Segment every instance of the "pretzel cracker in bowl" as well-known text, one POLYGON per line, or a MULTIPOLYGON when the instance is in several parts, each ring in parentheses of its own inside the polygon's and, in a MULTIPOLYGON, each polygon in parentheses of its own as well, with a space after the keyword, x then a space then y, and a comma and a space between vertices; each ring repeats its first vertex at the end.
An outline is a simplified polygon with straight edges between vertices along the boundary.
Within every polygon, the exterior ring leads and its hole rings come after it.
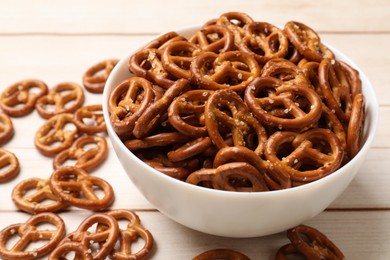
MULTIPOLYGON (((214 161, 218 150, 224 147, 242 146, 254 151, 268 168, 282 167, 289 175, 292 181, 291 187, 314 181, 333 172, 353 157, 360 148, 361 134, 355 135, 354 152, 347 153, 346 148, 331 127, 320 123, 325 103, 330 107, 342 125, 345 137, 353 129, 361 127, 349 120, 353 96, 359 94, 363 104, 364 97, 361 92, 359 76, 352 67, 336 59, 332 51, 325 46, 313 29, 301 23, 289 22, 281 29, 269 23, 255 21, 245 14, 232 12, 223 14, 212 24, 206 24, 188 38, 171 32, 157 38, 131 56, 129 60, 129 70, 140 78, 133 77, 128 80, 146 81, 148 86, 159 85, 163 96, 152 95, 148 88, 124 81, 115 88, 110 97, 111 124, 116 127, 116 132, 131 151, 147 150, 167 157, 174 164, 182 160, 198 159, 197 171, 206 168, 208 162, 214 161), (188 137, 178 139, 174 142, 161 142, 155 145, 137 149, 133 144, 144 142, 156 134, 180 133, 188 137), (192 151, 198 147, 197 137, 207 138, 212 142, 189 155, 177 155, 184 152, 183 146, 192 151), (302 57, 294 62, 287 59, 289 44, 297 49, 302 57), (328 131, 315 130, 317 134, 310 140, 300 137, 321 127, 328 131), (191 81, 185 86, 173 91, 180 79, 191 81), (289 142, 276 142, 276 136, 288 136, 289 142), (303 65, 309 63, 319 64, 311 71, 303 65), (162 83, 161 78, 169 79, 172 84, 162 83), (221 48, 211 48, 212 43, 221 48), (319 82, 319 87, 311 82, 319 82), (229 43, 232 36, 234 44, 229 43), (139 61, 138 56, 144 57, 139 61), (329 157, 334 159, 331 163, 329 157)), ((229 182, 233 186, 254 184, 237 171, 231 177, 221 182, 229 182)), ((267 172, 261 169, 257 174, 262 182, 267 172)), ((204 185, 201 181, 199 185, 211 187, 226 187, 226 185, 204 185)), ((272 185, 263 190, 273 190, 282 185, 272 185)), ((358 122, 364 124, 364 119, 358 122)))
POLYGON ((297 225, 321 212, 344 190, 356 174, 371 143, 377 123, 377 101, 371 85, 362 71, 341 52, 325 43, 307 26, 294 26, 295 22, 287 23, 285 28, 254 20, 246 14, 231 12, 198 26, 162 34, 120 60, 108 79, 103 96, 103 113, 114 149, 126 172, 147 199, 163 213, 180 223, 203 232, 226 236, 248 237, 274 233, 297 225), (236 212, 217 221, 218 212, 226 212, 232 207, 236 212), (243 220, 246 224, 233 228, 234 216, 243 220), (301 37, 299 41, 292 40, 293 34, 287 32, 287 24, 294 27, 294 37, 301 37), (141 81, 144 87, 134 87, 129 81, 141 81), (352 101, 355 96, 359 98, 352 113, 352 101), (281 219, 288 211, 290 219, 281 219), (299 45, 309 45, 309 51, 299 45), (205 218, 213 224, 204 224, 205 218), (310 38, 300 36, 309 33, 310 38))

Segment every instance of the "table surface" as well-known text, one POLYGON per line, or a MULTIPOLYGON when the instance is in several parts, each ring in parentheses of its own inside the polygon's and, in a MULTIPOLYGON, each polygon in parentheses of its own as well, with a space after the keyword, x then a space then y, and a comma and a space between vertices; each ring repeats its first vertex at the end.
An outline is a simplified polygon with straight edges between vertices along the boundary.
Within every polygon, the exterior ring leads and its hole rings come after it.
MULTIPOLYGON (((142 0, 113 0, 109 1, 95 0, 62 0, 54 1, 42 0, 28 1, 16 0, 10 1, 0 0, 0 90, 21 79, 36 78, 43 80, 50 86, 66 81, 81 83, 81 78, 86 69, 100 60, 111 58, 120 58, 137 46, 160 33, 196 24, 201 24, 228 11, 246 12, 256 20, 283 26, 289 20, 300 21, 309 25, 320 33, 322 39, 346 54, 364 71, 374 86, 380 105, 380 122, 376 137, 365 161, 357 176, 343 194, 323 212, 306 223, 322 231, 342 250, 348 259, 390 259, 390 150, 390 64, 390 0, 380 0, 313 1, 307 0, 291 1, 287 0, 271 1, 232 0, 216 1, 142 0)), ((144 226, 151 231, 155 239, 152 259, 188 259, 208 249, 221 247, 232 248, 247 254, 251 259, 272 259, 277 249, 288 242, 284 232, 264 237, 239 239, 218 237, 197 232, 177 224, 161 214, 141 195, 122 169, 110 145, 108 159, 93 174, 108 180, 115 189, 116 199, 112 207, 132 209, 139 215, 144 226)), ((48 178, 52 171, 52 159, 41 155, 35 148, 33 143, 35 132, 45 121, 35 112, 25 117, 12 119, 15 127, 15 137, 2 147, 17 154, 21 164, 21 171, 18 177, 7 183, 0 184, 0 229, 12 224, 25 221, 30 216, 18 210, 11 200, 11 193, 14 186, 21 181, 34 176, 48 178)), ((74 230, 83 219, 90 215, 91 211, 71 208, 59 214, 66 223, 68 232, 74 230)), ((101 95, 87 93, 85 104, 101 103, 101 95)))

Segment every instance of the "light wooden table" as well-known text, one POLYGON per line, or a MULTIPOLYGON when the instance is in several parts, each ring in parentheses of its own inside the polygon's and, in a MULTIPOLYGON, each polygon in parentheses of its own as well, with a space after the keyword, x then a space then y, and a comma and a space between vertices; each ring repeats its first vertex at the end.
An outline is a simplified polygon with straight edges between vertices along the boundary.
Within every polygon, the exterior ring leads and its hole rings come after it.
MULTIPOLYGON (((227 11, 244 11, 256 20, 265 21, 282 26, 289 20, 296 20, 308 24, 319 32, 323 40, 342 51, 360 66, 374 85, 380 104, 380 124, 375 140, 366 160, 358 175, 344 193, 322 213, 306 223, 319 229, 333 240, 349 259, 390 259, 390 76, 390 2, 386 0, 367 0, 291 1, 287 0, 273 1, 230 0, 214 1, 145 0, 141 1, 125 0, 100 1, 96 0, 58 0, 12 1, 0 0, 0 90, 17 81, 27 78, 40 78, 50 86, 65 81, 81 82, 81 76, 88 67, 101 60, 108 58, 120 58, 131 49, 159 33, 204 22, 227 11)), ((152 259, 190 259, 201 252, 212 248, 225 247, 236 249, 255 259, 272 259, 277 249, 288 241, 284 233, 263 237, 247 239, 234 239, 211 236, 194 231, 175 223, 161 214, 143 198, 125 174, 111 147, 107 161, 94 174, 109 180, 116 192, 116 200, 112 208, 126 208, 136 210, 144 224, 154 235, 156 244, 152 259)), ((33 141, 35 132, 44 122, 35 112, 26 117, 13 119, 16 131, 14 138, 4 146, 19 157, 22 169, 20 175, 10 182, 0 185, 0 229, 10 224, 24 221, 30 216, 17 210, 10 197, 13 187, 22 180, 34 176, 49 177, 52 171, 51 159, 40 155, 34 147, 33 141)), ((66 222, 68 231, 74 230, 83 219, 90 215, 90 211, 72 208, 59 214, 66 222)), ((101 103, 101 95, 88 94, 85 104, 101 103)))

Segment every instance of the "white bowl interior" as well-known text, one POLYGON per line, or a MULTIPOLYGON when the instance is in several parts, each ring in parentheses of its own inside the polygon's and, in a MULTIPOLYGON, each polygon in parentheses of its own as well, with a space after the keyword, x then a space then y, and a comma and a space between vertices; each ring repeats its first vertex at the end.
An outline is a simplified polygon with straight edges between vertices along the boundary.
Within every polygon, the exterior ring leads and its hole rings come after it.
MULTIPOLYGON (((372 86, 363 72, 351 60, 334 48, 328 45, 338 59, 345 61, 359 71, 362 83, 362 88, 366 103, 366 117, 364 133, 364 143, 360 151, 348 164, 326 177, 314 182, 298 187, 276 191, 252 193, 247 192, 241 193, 214 190, 200 187, 183 182, 162 174, 144 163, 128 150, 116 134, 110 124, 107 101, 112 90, 124 80, 132 76, 127 67, 129 57, 134 53, 135 49, 121 59, 112 72, 107 81, 103 95, 103 110, 108 132, 115 151, 125 171, 146 199, 162 213, 173 220, 195 230, 215 235, 230 237, 251 237, 262 236, 280 232, 309 220, 320 213, 334 201, 346 188, 355 176, 364 160, 374 137, 378 122, 378 115, 379 105, 372 86)), ((175 31, 179 34, 188 37, 201 27, 198 26, 175 31)))

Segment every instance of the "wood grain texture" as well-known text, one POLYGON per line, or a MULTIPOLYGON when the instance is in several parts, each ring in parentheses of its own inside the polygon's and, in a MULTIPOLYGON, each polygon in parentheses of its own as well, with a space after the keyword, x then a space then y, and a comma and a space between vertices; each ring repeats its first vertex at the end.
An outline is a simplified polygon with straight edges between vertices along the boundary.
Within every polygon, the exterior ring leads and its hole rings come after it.
POLYGON ((347 1, 330 0, 325 2, 321 1, 300 0, 292 2, 288 0, 266 1, 238 0, 208 1, 189 0, 185 1, 169 0, 164 1, 152 0, 137 1, 133 0, 121 0, 103 1, 87 0, 83 1, 71 0, 60 0, 56 1, 40 0, 30 1, 16 0, 12 1, 0 0, 0 23, 2 27, 2 33, 63 33, 67 34, 94 33, 119 33, 146 34, 163 32, 179 27, 189 26, 202 23, 216 17, 225 12, 234 11, 246 12, 257 20, 266 21, 281 25, 290 20, 298 20, 308 24, 319 31, 352 32, 389 32, 389 25, 388 16, 390 9, 387 0, 369 0, 347 1))
MULTIPOLYGON (((153 250, 151 259, 190 259, 204 251, 215 248, 229 248, 237 250, 245 254, 253 260, 272 260, 279 247, 289 242, 284 232, 263 237, 238 239, 239 238, 227 238, 209 235, 192 230, 174 222, 157 212, 151 211, 135 211, 140 216, 142 225, 152 233, 155 240, 155 246, 153 250)), ((319 230, 334 242, 343 252, 347 259, 388 259, 390 255, 388 248, 388 243, 390 240, 390 224, 389 220, 390 216, 389 212, 366 211, 358 213, 348 211, 346 212, 324 212, 305 224, 307 224, 319 230)), ((66 230, 68 233, 73 231, 77 228, 81 221, 91 215, 89 211, 75 210, 59 213, 66 224, 66 230)), ((2 219, 2 225, 7 225, 24 222, 31 216, 27 214, 19 212, 10 212, 6 211, 1 213, 2 219)))
MULTIPOLYGON (((31 78, 41 79, 51 86, 64 81, 73 81, 80 84, 83 73, 90 66, 105 58, 120 58, 162 32, 203 23, 228 11, 244 11, 257 20, 269 22, 281 26, 290 19, 303 22, 320 32, 322 40, 343 52, 361 68, 374 86, 380 105, 380 118, 378 130, 371 149, 361 169, 344 193, 331 204, 327 210, 306 223, 320 230, 331 238, 345 254, 348 259, 390 259, 390 173, 390 78, 387 73, 390 69, 390 25, 390 2, 386 0, 311 1, 307 0, 291 1, 287 0, 269 1, 237 0, 211 1, 147 0, 143 1, 127 0, 88 0, 82 1, 16 0, 12 1, 0 0, 0 92, 9 85, 22 79, 31 78)), ((136 210, 145 226, 151 231, 157 241, 151 259, 190 259, 201 252, 212 248, 227 247, 241 251, 253 259, 273 259, 277 249, 288 242, 284 233, 264 237, 245 239, 235 239, 212 236, 194 231, 175 223, 161 214, 146 200, 127 176, 109 143, 109 156, 102 166, 95 170, 92 174, 106 179, 113 185, 117 198, 112 208, 126 208, 136 210)), ((35 111, 26 117, 13 119, 15 130, 15 137, 3 146, 16 154, 21 162, 21 171, 18 177, 8 183, 0 184, 0 230, 9 224, 26 220, 30 216, 17 210, 10 197, 13 187, 21 180, 35 176, 48 178, 52 171, 52 159, 41 155, 35 148, 33 142, 36 130, 45 122, 35 111)), ((74 230, 82 220, 93 212, 70 207, 59 215, 66 221, 68 232, 74 230)), ((101 95, 87 93, 85 104, 102 103, 101 95)))
MULTIPOLYGON (((108 58, 120 58, 133 51, 157 35, 126 35, 122 36, 112 35, 78 35, 74 36, 40 35, 0 36, 1 47, 0 58, 0 66, 1 76, 0 87, 4 87, 23 78, 39 78, 51 85, 67 80, 72 80, 80 83, 82 75, 87 68, 100 60, 108 58)), ((321 35, 322 40, 335 47, 346 55, 362 69, 373 85, 381 105, 390 105, 390 95, 386 94, 390 85, 390 78, 385 75, 390 69, 390 48, 386 47, 390 44, 389 34, 348 34, 330 33, 321 35)))

